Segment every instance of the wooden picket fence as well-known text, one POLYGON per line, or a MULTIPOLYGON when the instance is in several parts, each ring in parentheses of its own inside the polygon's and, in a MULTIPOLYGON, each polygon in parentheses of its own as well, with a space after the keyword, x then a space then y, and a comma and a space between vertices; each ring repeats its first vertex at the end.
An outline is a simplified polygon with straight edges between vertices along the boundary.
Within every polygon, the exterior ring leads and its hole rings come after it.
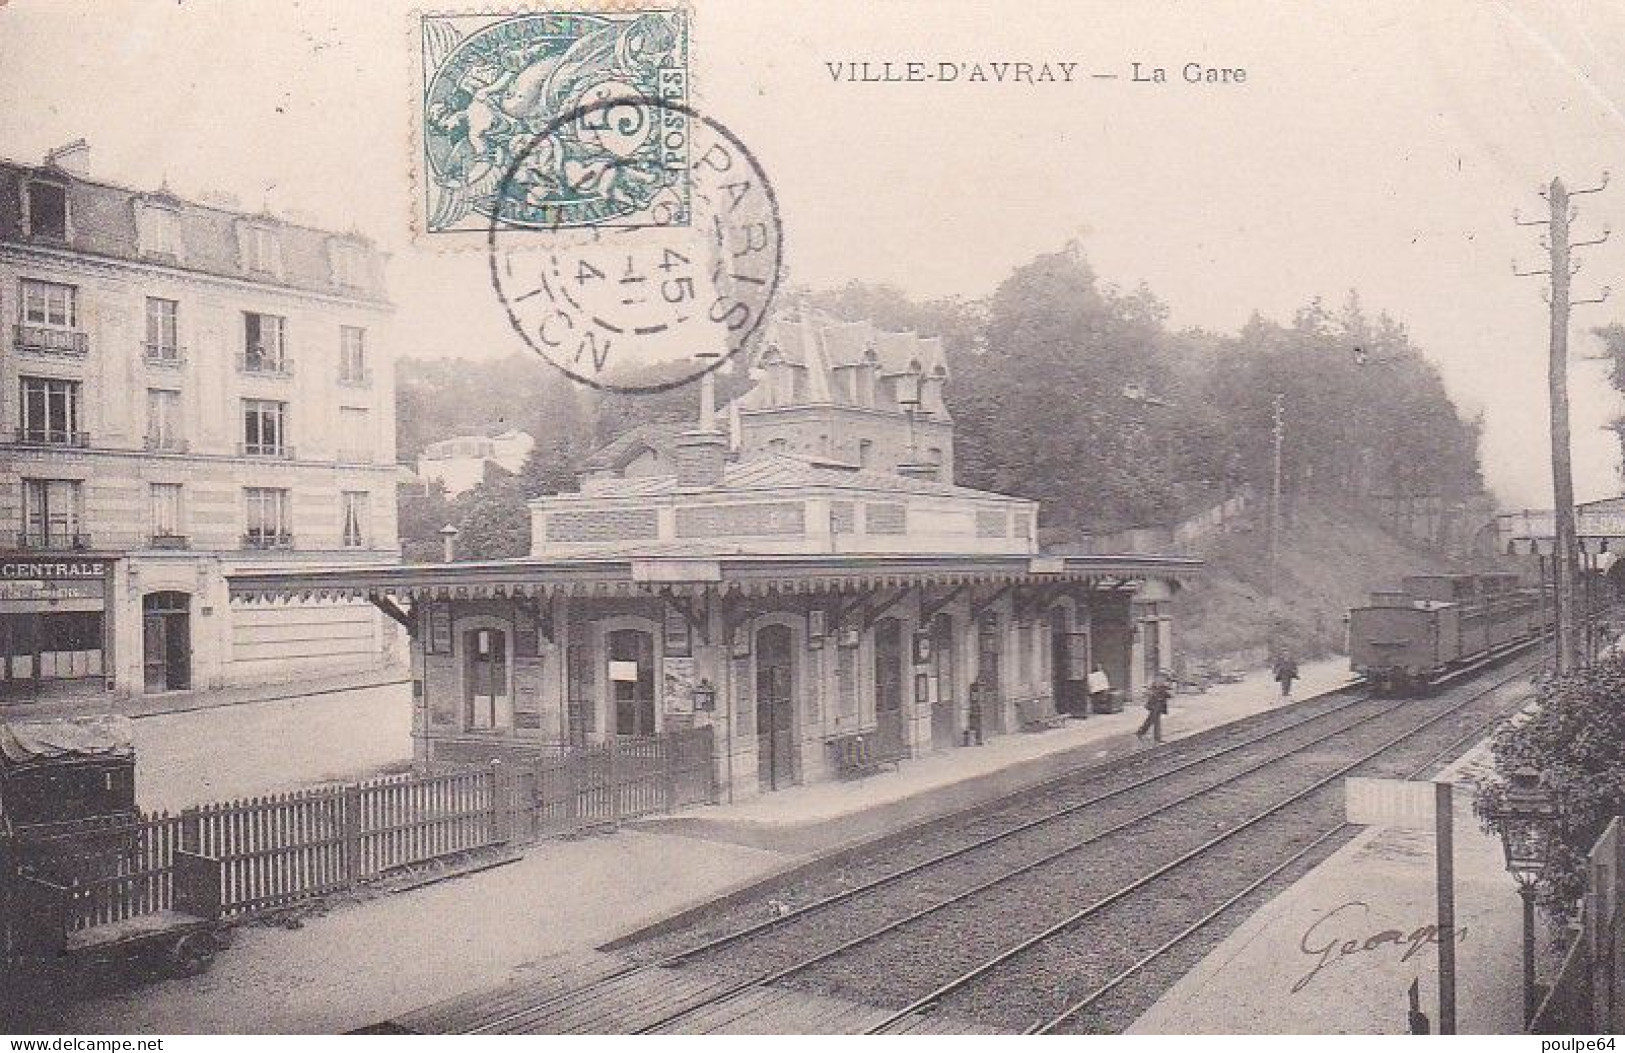
POLYGON ((70 933, 176 907, 176 861, 218 867, 219 915, 233 918, 347 888, 400 869, 483 848, 525 844, 539 838, 713 800, 711 729, 700 727, 651 738, 619 738, 589 746, 513 750, 481 766, 464 766, 189 808, 176 815, 165 813, 105 818, 0 836, 0 887, 0 907, 15 901, 24 874, 67 889, 66 927, 70 933))

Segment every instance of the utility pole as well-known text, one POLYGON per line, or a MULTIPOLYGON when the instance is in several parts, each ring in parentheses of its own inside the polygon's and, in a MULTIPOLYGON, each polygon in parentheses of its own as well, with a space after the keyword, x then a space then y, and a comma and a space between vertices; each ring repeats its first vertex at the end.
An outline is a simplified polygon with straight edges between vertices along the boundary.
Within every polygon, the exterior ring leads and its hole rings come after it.
POLYGON ((1272 454, 1272 475, 1269 532, 1268 537, 1268 568, 1269 616, 1271 620, 1271 638, 1272 650, 1277 644, 1276 640, 1278 613, 1276 606, 1278 598, 1279 544, 1282 522, 1282 472, 1284 429, 1284 394, 1276 392, 1273 399, 1272 454))
POLYGON ((1539 192, 1548 200, 1549 216, 1545 221, 1514 219, 1520 225, 1547 227, 1543 243, 1549 254, 1549 269, 1523 272, 1514 262, 1514 273, 1520 276, 1549 275, 1550 327, 1548 373, 1555 532, 1554 571, 1556 615, 1555 664, 1558 674, 1577 669, 1582 663, 1575 604, 1578 575, 1577 542, 1573 490, 1567 380, 1569 323, 1571 306, 1602 302, 1610 294, 1606 286, 1599 297, 1575 301, 1571 299, 1571 278, 1579 269, 1579 262, 1571 259, 1571 249, 1599 244, 1608 239, 1607 229, 1600 238, 1571 244, 1570 225, 1577 216, 1570 199, 1577 195, 1598 192, 1607 185, 1607 173, 1599 186, 1570 192, 1559 177, 1539 192))

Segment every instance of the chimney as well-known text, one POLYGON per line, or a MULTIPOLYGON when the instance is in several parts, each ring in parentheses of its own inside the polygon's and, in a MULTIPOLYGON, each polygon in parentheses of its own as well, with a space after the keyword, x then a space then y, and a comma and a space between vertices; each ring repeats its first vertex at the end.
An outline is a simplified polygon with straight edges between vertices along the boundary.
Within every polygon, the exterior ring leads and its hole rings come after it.
POLYGON ((81 177, 89 177, 89 167, 90 148, 86 139, 80 138, 49 151, 44 162, 47 166, 53 166, 70 174, 81 177))
POLYGON ((716 487, 721 483, 728 450, 727 436, 715 429, 698 429, 682 433, 677 441, 675 455, 677 486, 684 489, 696 489, 716 487))

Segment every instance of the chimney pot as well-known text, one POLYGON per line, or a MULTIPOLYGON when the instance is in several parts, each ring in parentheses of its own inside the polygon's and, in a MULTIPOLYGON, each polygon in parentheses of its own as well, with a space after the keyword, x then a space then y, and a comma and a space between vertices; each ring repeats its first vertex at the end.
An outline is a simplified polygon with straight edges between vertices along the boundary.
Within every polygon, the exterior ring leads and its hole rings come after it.
POLYGON ((53 149, 47 153, 44 163, 49 166, 53 166, 76 176, 85 177, 89 175, 90 148, 86 139, 80 138, 53 149))
POLYGON ((710 488, 721 484, 728 451, 728 440, 721 431, 706 429, 685 432, 678 439, 674 456, 678 487, 686 489, 710 488))

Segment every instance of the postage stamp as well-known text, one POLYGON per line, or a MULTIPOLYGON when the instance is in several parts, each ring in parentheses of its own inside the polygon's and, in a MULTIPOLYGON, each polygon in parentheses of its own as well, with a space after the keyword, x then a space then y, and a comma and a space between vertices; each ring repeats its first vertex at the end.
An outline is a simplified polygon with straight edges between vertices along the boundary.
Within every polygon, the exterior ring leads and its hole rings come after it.
POLYGON ((680 6, 663 9, 502 13, 423 14, 417 17, 422 85, 415 129, 418 149, 414 231, 429 241, 484 234, 495 217, 512 226, 550 230, 682 225, 689 221, 691 192, 688 166, 689 13, 680 6), (498 187, 508 177, 525 192, 503 198, 498 187), (575 111, 585 119, 560 123, 558 116, 575 111), (656 120, 651 103, 669 103, 656 120))
POLYGON ((744 143, 720 122, 681 103, 645 99, 629 114, 626 101, 612 98, 587 103, 550 121, 512 161, 497 183, 487 223, 491 281, 516 333, 535 351, 578 382, 634 394, 668 390, 716 370, 747 348, 762 326, 783 276, 783 231, 776 195, 764 169, 744 143), (670 133, 670 156, 625 158, 612 169, 634 185, 655 181, 654 170, 681 162, 686 198, 654 200, 646 222, 593 225, 586 230, 565 231, 566 213, 554 206, 552 183, 537 177, 537 154, 549 155, 572 128, 634 129, 646 125, 670 133))

